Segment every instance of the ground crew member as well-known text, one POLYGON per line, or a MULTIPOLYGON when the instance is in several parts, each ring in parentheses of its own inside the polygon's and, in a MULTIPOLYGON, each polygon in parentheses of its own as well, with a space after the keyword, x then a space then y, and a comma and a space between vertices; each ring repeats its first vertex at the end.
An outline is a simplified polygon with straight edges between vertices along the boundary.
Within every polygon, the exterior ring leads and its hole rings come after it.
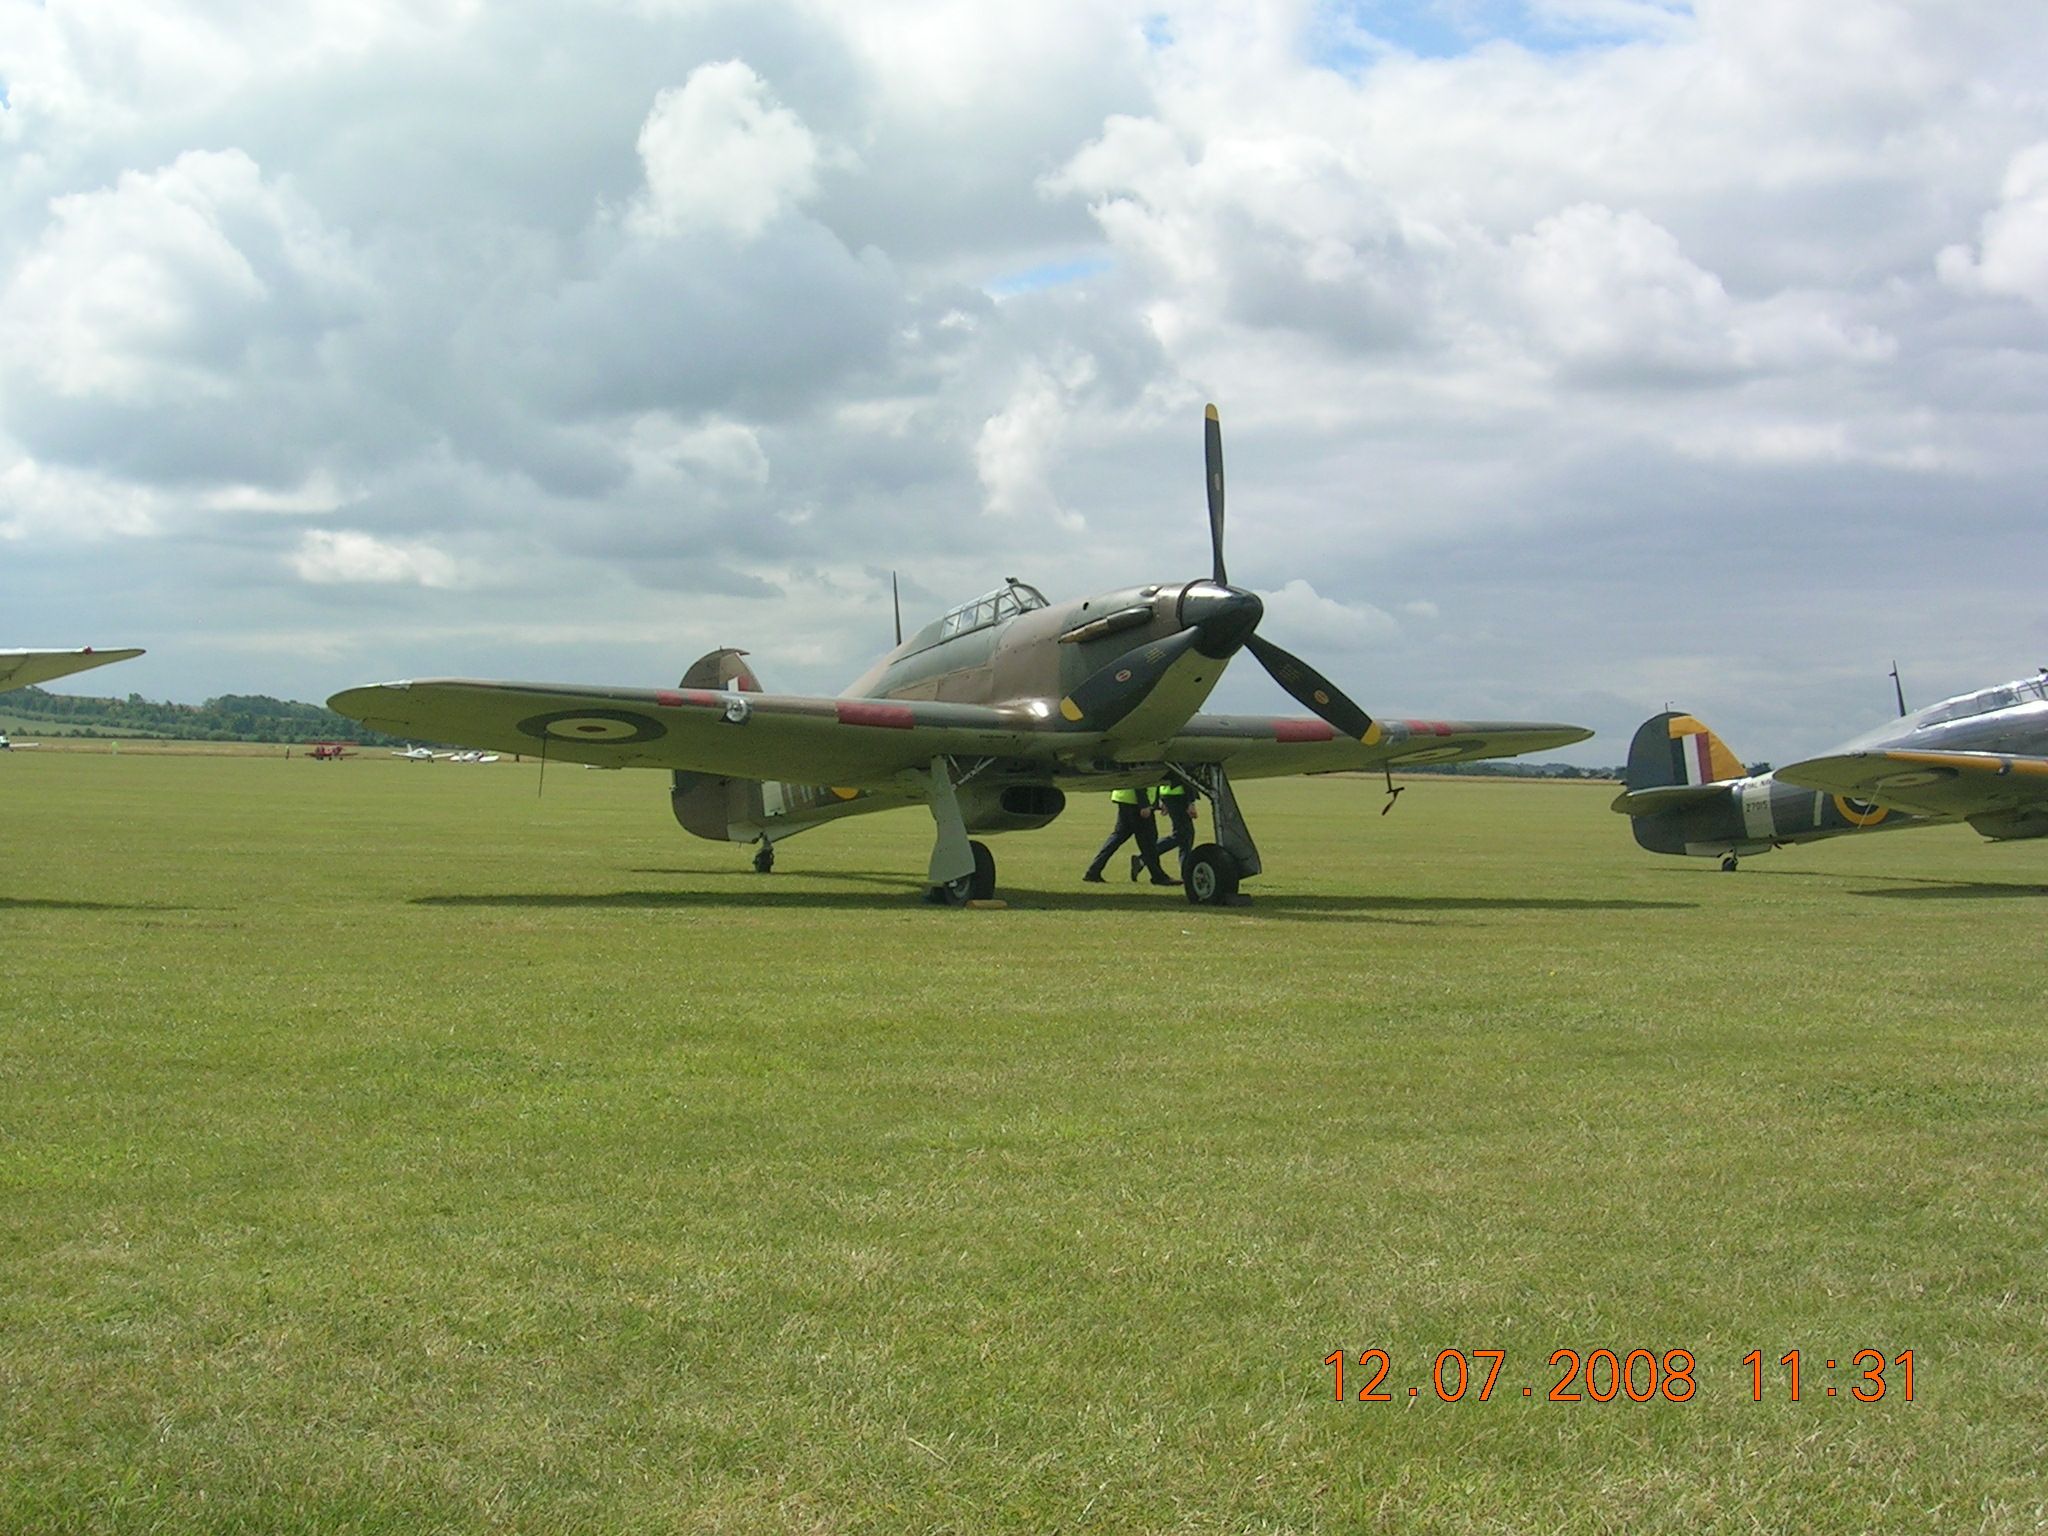
POLYGON ((1154 885, 1172 885, 1180 883, 1165 874, 1159 863, 1155 824, 1157 789, 1124 788, 1112 791, 1111 798, 1116 808, 1117 820, 1111 835, 1101 847, 1083 877, 1086 882, 1103 883, 1103 871, 1110 859, 1125 842, 1135 838, 1138 846, 1138 859, 1149 871, 1154 885))
MULTIPOLYGON (((1161 855, 1170 850, 1177 852, 1180 869, 1185 873, 1185 862, 1194 845, 1196 808, 1194 799, 1186 783, 1176 780, 1159 785, 1156 792, 1158 808, 1171 820, 1173 834, 1158 848, 1161 855)), ((1132 879, 1137 878, 1134 865, 1132 879)))

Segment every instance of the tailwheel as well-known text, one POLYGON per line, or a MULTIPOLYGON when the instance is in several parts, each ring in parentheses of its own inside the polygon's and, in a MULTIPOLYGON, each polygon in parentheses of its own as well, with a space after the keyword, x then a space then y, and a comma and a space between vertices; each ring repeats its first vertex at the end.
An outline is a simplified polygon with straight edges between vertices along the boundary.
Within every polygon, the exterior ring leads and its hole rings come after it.
POLYGON ((1183 861, 1183 884, 1188 899, 1192 904, 1231 905, 1237 896, 1240 874, 1238 861, 1218 844, 1210 843, 1197 846, 1183 861))
POLYGON ((1724 872, 1735 872, 1738 868, 1738 860, 1736 855, 1731 852, 1723 857, 1720 864, 1720 869, 1724 872))
POLYGON ((774 866, 775 856, 773 845, 765 840, 753 856, 753 868, 756 873, 765 874, 771 872, 774 866))
POLYGON ((968 846, 974 861, 973 871, 952 881, 931 887, 927 898, 936 904, 964 906, 971 901, 992 899, 995 891, 995 862, 989 848, 981 841, 970 841, 968 846))

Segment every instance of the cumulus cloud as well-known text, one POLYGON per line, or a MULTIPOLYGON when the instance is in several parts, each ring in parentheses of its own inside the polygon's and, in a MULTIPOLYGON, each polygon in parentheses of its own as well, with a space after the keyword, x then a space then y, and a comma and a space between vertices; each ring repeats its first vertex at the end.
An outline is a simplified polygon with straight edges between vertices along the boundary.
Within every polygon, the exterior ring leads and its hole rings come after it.
POLYGON ((144 536, 158 530, 162 513, 162 498, 153 490, 112 477, 41 464, 30 458, 18 457, 8 464, 4 448, 0 451, 0 539, 65 541, 144 536))
POLYGON ((1879 362, 1891 355, 1893 344, 1871 326, 1846 327, 1815 303, 1794 294, 1743 303, 1732 298, 1719 278, 1687 259, 1674 235, 1640 214, 1581 204, 1539 221, 1534 230, 1509 242, 1513 279, 1526 321, 1541 347, 1569 370, 1597 379, 1696 379, 1841 361, 1879 362))
POLYGON ((2022 297, 2041 310, 2048 310, 2048 142, 2032 145, 2014 158, 2004 178, 2000 204, 1983 218, 1977 251, 1963 245, 1950 245, 1939 253, 1938 268, 1943 279, 1956 288, 2022 297))
POLYGON ((0 532, 22 627, 50 630, 93 594, 118 593, 152 645, 137 688, 320 694, 333 667, 280 648, 229 654, 233 634, 338 633, 347 671, 672 679, 682 652, 753 637, 778 684, 838 687, 887 630, 887 569, 932 613, 1015 568, 1059 596, 1201 568, 1200 403, 1223 408, 1232 476, 1233 572, 1263 589, 1300 650, 1425 712, 1541 714, 1571 676, 1625 740, 1643 677, 1612 658, 1712 651, 1736 677, 1759 656, 1911 651, 1991 671, 2047 635, 2013 561, 2048 455, 2048 284, 2043 281, 2048 40, 2034 6, 1556 0, 1444 7, 1062 0, 996 14, 970 0, 610 0, 575 14, 457 0, 288 0, 252 8, 169 0, 146 9, 0 3, 0 532))
POLYGON ((289 186, 266 182, 258 166, 241 151, 194 151, 152 172, 124 172, 112 186, 52 199, 49 222, 36 244, 13 268, 0 298, 0 365, 17 387, 136 403, 178 393, 226 394, 260 345, 315 329, 361 291, 345 245, 289 186))
POLYGON ((756 239, 777 216, 808 198, 814 190, 821 152, 799 115, 777 103, 764 81, 745 62, 729 60, 696 68, 682 87, 661 91, 639 133, 637 146, 647 180, 643 196, 634 205, 630 220, 637 230, 656 237, 703 229, 718 230, 744 241, 756 239))
POLYGON ((1054 463, 1065 434, 1072 395, 1091 381, 1096 373, 1092 359, 1075 355, 1056 372, 1036 363, 1026 370, 1003 408, 985 421, 975 445, 975 461, 990 515, 1080 532, 1086 528, 1085 518, 1063 505, 1051 482, 1054 463))
POLYGON ((427 542, 386 541, 359 531, 345 530, 308 530, 290 556, 289 565, 300 580, 317 585, 414 585, 429 588, 450 588, 459 584, 462 576, 456 560, 427 542))
MULTIPOLYGON (((1293 643, 1347 650, 1392 636, 1400 626, 1391 614, 1366 602, 1344 602, 1320 594, 1310 582, 1296 577, 1275 590, 1260 592, 1267 611, 1260 630, 1277 639, 1285 635, 1293 643)), ((1428 605, 1410 605, 1419 616, 1428 605)))

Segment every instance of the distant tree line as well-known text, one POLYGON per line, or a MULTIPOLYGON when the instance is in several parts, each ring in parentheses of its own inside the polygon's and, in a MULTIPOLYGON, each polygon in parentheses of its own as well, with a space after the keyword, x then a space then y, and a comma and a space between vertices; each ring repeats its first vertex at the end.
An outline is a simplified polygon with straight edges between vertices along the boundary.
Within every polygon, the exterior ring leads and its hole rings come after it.
POLYGON ((1450 776, 1463 776, 1608 780, 1621 781, 1625 776, 1625 768, 1583 767, 1555 762, 1531 763, 1514 760, 1490 760, 1477 762, 1399 765, 1403 774, 1432 774, 1450 776))
POLYGON ((322 706, 259 695, 223 695, 196 706, 146 700, 136 693, 120 699, 53 694, 33 686, 0 693, 0 713, 46 734, 91 738, 227 741, 288 744, 335 740, 367 746, 400 746, 397 739, 369 729, 322 706))

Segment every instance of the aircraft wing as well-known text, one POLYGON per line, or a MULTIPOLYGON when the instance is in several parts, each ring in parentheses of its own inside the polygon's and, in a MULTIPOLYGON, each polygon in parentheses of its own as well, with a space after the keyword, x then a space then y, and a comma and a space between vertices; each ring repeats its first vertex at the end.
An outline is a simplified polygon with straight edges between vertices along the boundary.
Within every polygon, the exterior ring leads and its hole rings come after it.
POLYGON ((0 693, 26 687, 92 668, 132 658, 145 653, 141 648, 99 649, 87 647, 73 650, 0 649, 0 693))
POLYGON ((1322 720, 1311 717, 1226 716, 1195 715, 1171 743, 1166 756, 1174 762, 1222 762, 1234 780, 1347 770, 1399 769, 1406 766, 1507 757, 1571 744, 1589 738, 1593 732, 1578 726, 1557 723, 1412 720, 1376 720, 1377 740, 1370 742, 1342 735, 1322 720))
POLYGON ((1775 776, 1790 783, 1920 815, 1958 818, 2048 806, 2048 758, 1965 751, 1871 750, 1810 759, 1778 769, 1775 776))
POLYGON ((827 698, 691 688, 642 690, 434 678, 349 689, 330 698, 329 708, 389 734, 614 768, 666 768, 745 778, 856 786, 885 784, 902 770, 926 767, 936 755, 1023 756, 1043 754, 1054 736, 1029 710, 939 702, 827 698))

